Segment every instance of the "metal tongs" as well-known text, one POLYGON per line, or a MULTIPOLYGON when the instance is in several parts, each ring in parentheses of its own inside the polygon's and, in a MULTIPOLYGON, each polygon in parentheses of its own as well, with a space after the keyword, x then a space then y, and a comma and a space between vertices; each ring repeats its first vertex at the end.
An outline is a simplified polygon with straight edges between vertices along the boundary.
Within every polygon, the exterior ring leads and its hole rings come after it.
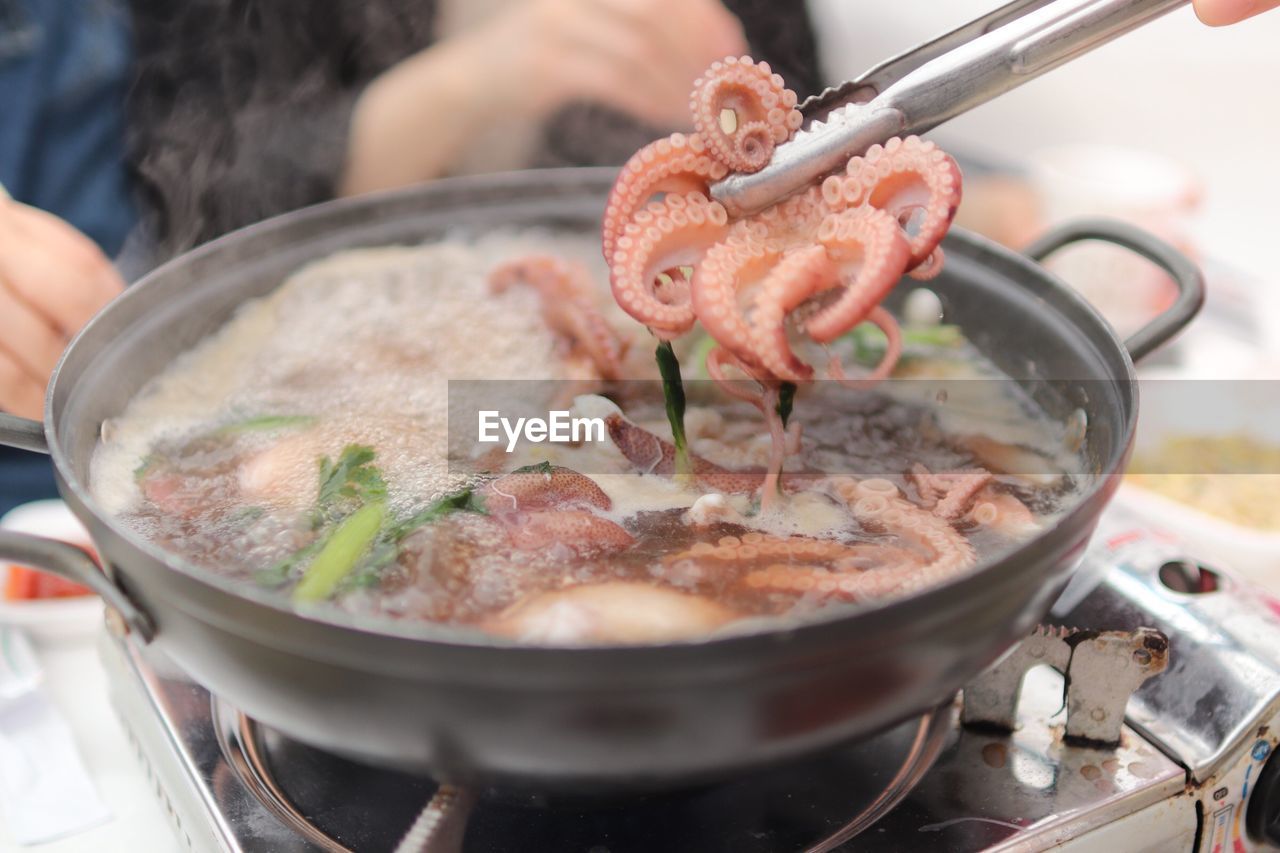
POLYGON ((757 173, 732 175, 710 187, 713 196, 735 216, 751 214, 808 187, 876 144, 893 137, 922 133, 1177 8, 1191 0, 1017 0, 876 66, 857 78, 806 100, 800 106, 806 124, 791 140, 777 147, 770 164, 757 173))

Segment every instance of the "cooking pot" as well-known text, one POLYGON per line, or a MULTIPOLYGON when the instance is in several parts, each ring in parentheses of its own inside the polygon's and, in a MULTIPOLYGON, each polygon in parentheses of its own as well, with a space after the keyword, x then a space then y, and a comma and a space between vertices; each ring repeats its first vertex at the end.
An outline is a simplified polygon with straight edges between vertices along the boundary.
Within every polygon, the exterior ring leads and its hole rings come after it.
MULTIPOLYGON (((178 257, 143 278, 103 310, 71 343, 51 381, 43 424, 0 415, 0 442, 51 453, 62 496, 88 528, 104 565, 100 572, 78 548, 24 535, 0 531, 0 557, 41 567, 85 584, 105 598, 110 623, 139 643, 153 643, 197 680, 253 718, 304 742, 373 764, 428 772, 458 782, 535 784, 545 789, 668 785, 725 774, 875 733, 942 702, 1040 621, 1067 580, 1125 467, 1134 434, 1138 404, 1133 363, 1176 334, 1199 310, 1204 290, 1198 270, 1170 246, 1125 224, 1092 220, 1060 228, 1021 255, 957 228, 945 239, 946 269, 927 285, 942 298, 947 320, 1060 418, 1081 409, 1087 422, 1085 487, 1056 522, 1013 550, 943 584, 885 603, 837 610, 818 619, 701 641, 649 646, 569 648, 533 647, 448 626, 380 620, 326 608, 298 613, 285 598, 192 565, 103 512, 90 489, 90 462, 103 422, 118 415, 141 387, 222 324, 244 301, 267 294, 299 266, 345 248, 431 241, 450 233, 534 226, 596 233, 613 170, 569 169, 462 178, 315 206, 250 226, 178 257), (1124 343, 1091 306, 1037 262, 1059 247, 1096 239, 1128 248, 1165 268, 1179 288, 1177 301, 1124 343)), ((895 299, 921 283, 904 279, 895 299)))

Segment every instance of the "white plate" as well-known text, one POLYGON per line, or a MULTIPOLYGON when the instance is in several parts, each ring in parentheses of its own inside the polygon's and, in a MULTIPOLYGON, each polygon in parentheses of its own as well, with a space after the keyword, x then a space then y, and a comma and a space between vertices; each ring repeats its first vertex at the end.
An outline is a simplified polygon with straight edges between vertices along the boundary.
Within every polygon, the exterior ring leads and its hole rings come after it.
MULTIPOLYGON (((62 645, 83 642, 93 637, 103 622, 103 604, 96 596, 27 601, 10 601, 0 596, 0 623, 22 628, 37 645, 62 645)), ((0 518, 0 528, 38 535, 84 545, 90 545, 89 534, 61 500, 44 500, 21 505, 0 518)), ((0 591, 4 588, 10 567, 8 561, 0 561, 0 591)))

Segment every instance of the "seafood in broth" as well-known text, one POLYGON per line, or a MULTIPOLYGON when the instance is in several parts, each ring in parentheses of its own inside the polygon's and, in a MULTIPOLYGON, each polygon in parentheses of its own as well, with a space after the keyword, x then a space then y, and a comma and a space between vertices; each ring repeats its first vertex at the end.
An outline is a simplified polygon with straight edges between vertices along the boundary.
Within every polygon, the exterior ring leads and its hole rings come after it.
MULTIPOLYGON (((795 618, 908 593, 966 570, 1027 538, 1071 498, 1074 459, 1060 452, 1065 428, 1046 420, 1006 382, 965 382, 994 398, 971 401, 914 399, 888 385, 868 392, 822 381, 800 389, 787 434, 789 446, 778 503, 764 512, 760 498, 772 447, 757 410, 704 382, 696 356, 711 344, 702 336, 679 342, 690 400, 683 421, 693 477, 677 477, 672 433, 648 349, 628 319, 612 310, 587 237, 510 233, 409 248, 349 251, 304 268, 267 297, 244 306, 226 326, 176 362, 106 425, 91 478, 96 498, 131 529, 202 568, 268 589, 301 606, 330 606, 361 615, 463 626, 539 644, 666 642, 749 628, 759 619, 795 618), (572 392, 571 412, 600 418, 607 428, 603 440, 519 445, 511 455, 451 431, 446 406, 472 385, 513 397, 522 390, 545 412, 553 396, 572 392), (533 250, 552 253, 598 287, 576 307, 588 321, 549 322, 538 286, 491 287, 494 273, 508 274, 533 250), (1058 474, 1033 479, 1000 470, 1000 449, 1030 455, 1058 474), (564 329, 609 330, 613 346, 586 345, 564 329), (629 379, 609 383, 593 365, 593 347, 629 379)), ((906 326, 900 368, 962 370, 967 377, 997 374, 952 326, 906 326)), ((871 327, 860 327, 834 349, 868 365, 882 359, 885 343, 871 327)))
POLYGON ((221 329, 153 380, 103 432, 90 479, 99 502, 137 532, 206 569, 274 590, 300 607, 329 606, 367 616, 465 627, 524 642, 559 645, 649 643, 690 640, 912 593, 969 571, 1029 538, 1071 502, 1080 468, 1065 426, 1047 417, 938 314, 904 326, 880 303, 904 274, 929 279, 943 264, 940 243, 959 204, 960 172, 946 153, 913 137, 877 146, 819 187, 737 222, 708 196, 712 180, 761 167, 800 124, 794 96, 767 67, 744 58, 717 63, 694 87, 695 132, 654 142, 627 163, 607 204, 602 247, 581 235, 521 232, 458 236, 426 246, 345 251, 300 270, 271 295, 246 305, 221 329), (558 407, 597 430, 556 443, 513 432, 505 448, 457 426, 455 409, 474 417, 496 398, 507 412, 548 412, 558 407), (907 392, 881 380, 901 375, 974 378, 968 400, 907 392))

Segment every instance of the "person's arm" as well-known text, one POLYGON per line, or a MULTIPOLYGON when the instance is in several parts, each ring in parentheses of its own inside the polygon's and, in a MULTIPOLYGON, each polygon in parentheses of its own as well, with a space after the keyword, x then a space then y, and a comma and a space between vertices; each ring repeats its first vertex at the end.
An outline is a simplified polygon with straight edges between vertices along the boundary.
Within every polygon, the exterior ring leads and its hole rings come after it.
POLYGON ((505 121, 539 120, 573 100, 609 104, 656 126, 680 126, 687 123, 688 99, 693 80, 714 60, 746 50, 740 24, 717 0, 525 0, 478 28, 414 55, 382 74, 366 88, 356 105, 342 193, 355 194, 431 178, 447 172, 472 137, 505 121))
POLYGON ((1194 4, 1195 12, 1202 22, 1211 26, 1223 26, 1237 23, 1269 10, 1280 8, 1280 0, 1195 0, 1194 4))

